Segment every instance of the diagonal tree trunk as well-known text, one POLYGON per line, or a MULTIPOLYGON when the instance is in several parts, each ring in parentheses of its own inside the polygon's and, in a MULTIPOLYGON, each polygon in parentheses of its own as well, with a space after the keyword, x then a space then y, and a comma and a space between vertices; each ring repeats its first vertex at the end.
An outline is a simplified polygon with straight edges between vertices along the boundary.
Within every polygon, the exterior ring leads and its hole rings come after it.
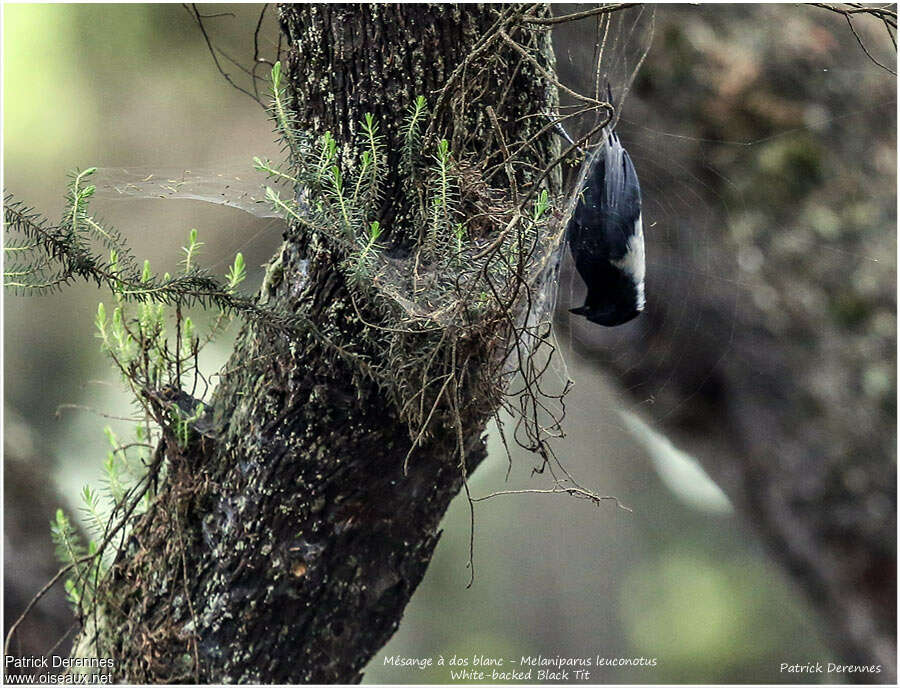
MULTIPOLYGON (((214 399, 215 435, 180 451, 164 440, 157 452, 168 461, 168 475, 150 509, 134 527, 126 551, 120 552, 103 618, 90 619, 81 640, 80 653, 115 657, 117 679, 140 682, 357 682, 367 661, 391 637, 427 567, 439 538, 438 523, 464 481, 457 450, 461 434, 469 472, 484 458, 483 430, 494 399, 479 399, 474 389, 464 390, 461 433, 442 407, 404 473, 404 461, 412 445, 408 425, 390 396, 343 353, 357 346, 361 315, 373 306, 353 303, 334 254, 297 228, 290 231, 268 271, 260 298, 277 308, 304 313, 332 345, 311 334, 286 341, 250 325, 242 331, 214 399)), ((339 143, 352 142, 366 112, 380 122, 390 156, 386 199, 378 213, 384 227, 404 217, 398 168, 399 126, 416 95, 432 100, 466 59, 471 103, 448 98, 438 116, 437 133, 451 140, 454 151, 486 153, 501 150, 486 108, 493 107, 506 142, 526 140, 545 124, 538 116, 554 105, 555 91, 541 69, 498 41, 491 49, 494 59, 480 72, 478 42, 501 21, 542 67, 554 69, 546 30, 516 30, 515 21, 526 8, 400 4, 380 6, 284 5, 278 11, 289 42, 288 70, 293 111, 302 127, 318 135, 330 130, 339 143)), ((555 145, 545 137, 533 145, 528 162, 540 171, 555 157, 555 145)), ((489 363, 487 344, 470 351, 467 371, 489 363)))

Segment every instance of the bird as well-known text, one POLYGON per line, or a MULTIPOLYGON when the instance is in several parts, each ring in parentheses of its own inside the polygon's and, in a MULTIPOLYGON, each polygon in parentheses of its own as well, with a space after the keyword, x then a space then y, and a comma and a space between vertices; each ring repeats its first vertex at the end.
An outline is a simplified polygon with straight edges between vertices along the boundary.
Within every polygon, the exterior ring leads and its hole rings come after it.
POLYGON ((575 208, 566 228, 566 240, 577 270, 588 288, 584 305, 570 310, 573 314, 583 316, 590 322, 609 327, 627 323, 639 315, 645 307, 645 254, 640 185, 633 163, 615 131, 604 129, 603 143, 588 159, 589 168, 575 208))

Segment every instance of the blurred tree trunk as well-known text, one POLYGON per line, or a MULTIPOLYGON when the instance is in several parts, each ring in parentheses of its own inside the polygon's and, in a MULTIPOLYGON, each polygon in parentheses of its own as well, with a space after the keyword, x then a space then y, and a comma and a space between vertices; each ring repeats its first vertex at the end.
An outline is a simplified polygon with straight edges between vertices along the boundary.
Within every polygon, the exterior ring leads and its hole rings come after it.
MULTIPOLYGON (((133 529, 128 548, 115 565, 111 601, 96 624, 89 618, 80 653, 116 657, 116 678, 131 682, 324 683, 360 681, 363 666, 396 630, 405 607, 425 572, 439 538, 438 523, 462 484, 455 427, 439 418, 403 473, 404 460, 411 445, 408 427, 383 390, 339 354, 339 347, 354 347, 353 328, 359 326, 335 258, 321 243, 291 230, 269 270, 261 297, 282 310, 302 308, 338 345, 326 348, 315 338, 279 341, 249 325, 242 331, 213 401, 218 438, 181 452, 165 444, 170 472, 150 510, 133 529)), ((318 135, 330 130, 339 143, 354 141, 360 120, 372 112, 391 152, 399 150, 397 130, 416 95, 425 95, 433 106, 436 92, 499 17, 525 8, 405 4, 380 6, 284 5, 278 10, 289 43, 287 63, 293 109, 302 127, 318 135)), ((545 80, 512 52, 478 76, 477 100, 461 114, 440 113, 438 132, 449 138, 455 133, 459 153, 498 148, 484 110, 489 104, 497 111, 506 141, 524 140, 536 132, 555 92, 545 80)), ((469 472, 484 459, 484 415, 462 414, 469 472)), ((516 35, 541 64, 553 69, 552 51, 545 30, 516 35)), ((553 159, 554 143, 537 143, 530 161, 539 170, 553 159)), ((390 191, 381 213, 385 227, 404 210, 390 191)), ((397 166, 390 164, 389 188, 398 188, 397 166)))
MULTIPOLYGON (((848 681, 896 680, 896 262, 896 175, 876 171, 873 150, 896 148, 895 78, 871 65, 841 18, 810 8, 747 5, 728 15, 713 8, 659 7, 657 35, 667 37, 649 56, 625 117, 648 125, 622 128, 645 188, 648 272, 648 311, 629 329, 614 333, 576 328, 577 339, 591 342, 607 367, 668 437, 700 460, 824 616, 823 636, 851 663, 883 666, 882 674, 853 674, 848 681), (816 79, 827 59, 861 77, 857 80, 816 79), (835 118, 811 131, 802 113, 817 107, 835 118), (822 214, 837 222, 836 236, 817 233, 822 214), (761 46, 750 27, 772 26, 769 38, 761 46), (826 36, 832 48, 823 54, 819 38, 798 44, 798 36, 826 36), (728 142, 760 141, 739 154, 728 142), (676 146, 657 132, 683 132, 676 146), (716 60, 732 54, 736 63, 724 69, 716 60)), ((885 52, 895 52, 885 36, 880 36, 885 52)))
MULTIPOLYGON (((889 457, 870 448, 846 449, 844 456, 834 456, 827 444, 833 433, 825 423, 810 420, 803 398, 811 394, 798 370, 804 355, 790 339, 768 337, 752 315, 710 291, 688 297, 685 306, 703 325, 666 335, 665 314, 651 307, 640 326, 642 353, 653 352, 640 360, 629 355, 619 356, 612 367, 621 374, 623 388, 636 391, 648 377, 668 380, 666 389, 653 402, 663 409, 678 408, 672 415, 661 413, 659 426, 677 446, 695 455, 729 495, 747 522, 763 537, 777 561, 799 582, 828 625, 822 635, 853 665, 882 665, 882 674, 854 674, 852 681, 893 681, 896 674, 896 576, 894 467, 889 457), (690 351, 690 355, 672 367, 670 353, 690 351)), ((670 289, 681 277, 664 271, 657 278, 668 282, 670 289)), ((636 403, 646 398, 635 394, 636 403)))
MULTIPOLYGON (((14 411, 6 409, 4 420, 4 453, 3 460, 4 482, 4 636, 25 609, 35 592, 35 581, 47 581, 59 570, 53 544, 47 536, 49 522, 53 520, 55 512, 65 501, 48 478, 57 469, 49 458, 50 454, 33 431, 14 411)), ((36 607, 19 628, 11 648, 17 657, 47 656, 52 647, 55 654, 64 655, 68 652, 77 622, 62 588, 57 587, 36 607)), ((40 667, 19 669, 4 666, 4 674, 26 674, 35 676, 41 672, 40 667)))

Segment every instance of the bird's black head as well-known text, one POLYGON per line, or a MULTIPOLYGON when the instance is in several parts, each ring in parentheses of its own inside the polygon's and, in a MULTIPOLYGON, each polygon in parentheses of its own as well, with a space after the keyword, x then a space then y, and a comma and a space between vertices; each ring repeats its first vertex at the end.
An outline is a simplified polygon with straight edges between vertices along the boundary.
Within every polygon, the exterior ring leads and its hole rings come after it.
POLYGON ((570 310, 571 313, 584 316, 589 321, 603 326, 610 327, 616 326, 627 323, 637 317, 640 312, 635 306, 635 301, 625 303, 620 303, 610 304, 605 308, 592 309, 588 306, 584 306, 570 310))

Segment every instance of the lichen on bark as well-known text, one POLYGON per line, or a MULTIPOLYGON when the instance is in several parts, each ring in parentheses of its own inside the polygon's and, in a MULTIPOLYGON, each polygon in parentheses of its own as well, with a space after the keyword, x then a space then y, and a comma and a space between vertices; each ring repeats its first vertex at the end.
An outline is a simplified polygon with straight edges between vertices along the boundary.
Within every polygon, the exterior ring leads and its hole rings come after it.
MULTIPOLYGON (((440 407, 406 466, 413 441, 401 410, 382 387, 342 352, 356 347, 363 326, 332 248, 294 226, 270 266, 261 297, 271 307, 301 313, 319 331, 328 331, 329 344, 311 332, 279 337, 250 324, 243 328, 212 401, 216 440, 182 449, 169 443, 166 458, 173 469, 117 559, 99 622, 81 637, 80 653, 114 656, 117 679, 138 682, 355 682, 368 659, 391 637, 426 570, 439 537, 438 525, 447 507, 485 455, 484 426, 497 399, 478 399, 479 387, 463 385, 455 408, 440 407)), ((528 141, 541 131, 555 105, 555 88, 533 64, 499 42, 480 59, 471 59, 484 37, 500 24, 513 33, 525 6, 402 5, 283 5, 278 12, 288 43, 291 108, 299 124, 315 136, 329 131, 343 144, 342 161, 351 166, 359 121, 369 112, 383 125, 390 173, 378 219, 387 228, 410 216, 400 191, 398 128, 416 95, 434 98, 449 83, 435 115, 434 134, 449 140, 453 151, 485 159, 507 142, 528 141), (496 114, 498 126, 489 119, 488 105, 496 114)), ((525 152, 530 167, 516 171, 517 183, 524 190, 558 154, 558 146, 546 136, 535 138, 525 152)), ((524 28, 515 36, 542 69, 554 69, 549 37, 544 29, 524 28)), ((493 356, 484 339, 467 342, 466 374, 474 376, 493 356)), ((553 193, 560 191, 558 175, 543 180, 553 193)), ((493 182, 501 187, 508 182, 500 174, 493 182)))

